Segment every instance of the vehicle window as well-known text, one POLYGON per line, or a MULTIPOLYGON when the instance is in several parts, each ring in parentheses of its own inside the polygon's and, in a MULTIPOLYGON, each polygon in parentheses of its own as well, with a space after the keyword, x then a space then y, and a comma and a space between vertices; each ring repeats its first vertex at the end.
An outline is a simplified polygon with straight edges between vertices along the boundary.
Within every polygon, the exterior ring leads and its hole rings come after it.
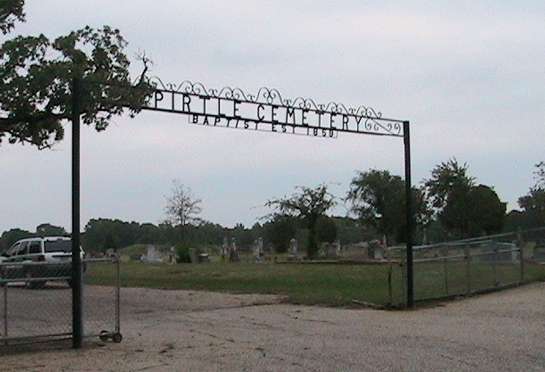
POLYGON ((44 244, 44 249, 45 253, 52 253, 56 252, 71 253, 71 240, 57 240, 55 241, 45 241, 44 244))
POLYGON ((15 255, 25 255, 27 253, 27 249, 29 242, 22 242, 17 250, 16 249, 15 255))
POLYGON ((10 248, 9 248, 7 252, 6 252, 8 256, 13 256, 18 249, 19 249, 20 243, 16 243, 10 248))
POLYGON ((39 241, 32 241, 31 243, 30 241, 28 252, 30 254, 40 254, 41 252, 41 242, 39 241))

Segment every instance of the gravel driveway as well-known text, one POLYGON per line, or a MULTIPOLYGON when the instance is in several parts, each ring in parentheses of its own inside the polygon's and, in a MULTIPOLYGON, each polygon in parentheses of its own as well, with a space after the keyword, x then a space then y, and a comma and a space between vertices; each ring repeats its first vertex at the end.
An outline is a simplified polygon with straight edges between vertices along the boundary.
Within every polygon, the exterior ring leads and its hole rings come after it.
POLYGON ((51 350, 4 355, 0 359, 1 370, 82 371, 108 370, 113 371, 249 371, 334 371, 433 370, 532 371, 545 370, 545 282, 416 311, 389 311, 343 309, 287 305, 276 296, 230 295, 204 292, 139 289, 123 289, 123 342, 118 344, 89 341, 84 350, 51 350))

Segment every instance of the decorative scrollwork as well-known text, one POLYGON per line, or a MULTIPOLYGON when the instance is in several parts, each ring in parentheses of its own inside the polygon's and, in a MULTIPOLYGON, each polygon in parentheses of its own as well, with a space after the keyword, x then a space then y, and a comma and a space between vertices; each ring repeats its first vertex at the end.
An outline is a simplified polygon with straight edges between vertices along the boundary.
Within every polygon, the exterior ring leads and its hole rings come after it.
POLYGON ((202 96, 208 96, 214 98, 221 98, 257 104, 277 105, 292 108, 303 109, 320 113, 330 113, 338 115, 346 115, 364 118, 362 126, 366 131, 373 132, 378 132, 386 134, 399 135, 402 133, 402 127, 400 121, 383 118, 382 113, 369 106, 348 107, 341 103, 335 102, 330 102, 326 104, 318 104, 312 98, 297 97, 294 99, 284 98, 278 90, 274 88, 261 87, 256 94, 249 94, 238 88, 226 87, 219 89, 207 88, 200 82, 183 81, 179 84, 165 83, 158 77, 149 78, 149 83, 157 89, 170 92, 202 96))

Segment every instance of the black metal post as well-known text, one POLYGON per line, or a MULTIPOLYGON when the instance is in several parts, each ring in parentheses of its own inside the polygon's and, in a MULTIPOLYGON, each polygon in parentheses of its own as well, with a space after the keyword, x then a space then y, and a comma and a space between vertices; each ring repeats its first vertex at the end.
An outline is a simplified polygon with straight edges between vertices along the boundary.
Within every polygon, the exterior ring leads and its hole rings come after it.
POLYGON ((520 283, 521 285, 524 281, 524 273, 525 269, 524 264, 524 244, 520 227, 517 230, 517 245, 519 249, 520 269, 520 283))
POLYGON ((403 121, 404 147, 405 169, 406 216, 407 233, 406 254, 407 263, 406 267, 407 273, 406 279, 407 293, 407 306, 410 308, 414 307, 414 286, 413 263, 413 242, 414 222, 414 218, 412 202, 411 162, 410 139, 410 128, 409 121, 403 121))
POLYGON ((71 240, 72 244, 72 325, 73 347, 76 349, 81 348, 83 339, 82 297, 82 279, 80 243, 80 93, 81 83, 79 79, 74 78, 72 88, 72 236, 71 240))

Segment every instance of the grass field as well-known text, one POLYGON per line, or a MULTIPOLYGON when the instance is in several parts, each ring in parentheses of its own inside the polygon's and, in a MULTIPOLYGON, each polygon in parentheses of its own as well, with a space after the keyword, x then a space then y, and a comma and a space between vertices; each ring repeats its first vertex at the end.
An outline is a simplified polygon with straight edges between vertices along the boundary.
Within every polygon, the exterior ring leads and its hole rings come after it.
MULTIPOLYGON (((121 264, 121 286, 126 287, 140 287, 218 291, 236 293, 252 293, 285 295, 290 303, 342 306, 352 304, 353 299, 382 304, 389 303, 388 286, 388 267, 376 265, 308 265, 286 264, 259 264, 241 263, 237 264, 215 263, 196 265, 189 264, 167 265, 160 264, 154 265, 132 262, 121 264)), ((89 265, 86 277, 89 284, 112 284, 113 272, 111 265, 89 265)), ((401 301, 401 270, 393 273, 395 284, 393 290, 394 301, 401 301)))
MULTIPOLYGON (((395 305, 401 304, 404 299, 401 268, 394 266, 392 272, 392 295, 390 299, 388 284, 389 265, 336 265, 258 264, 242 263, 238 264, 212 263, 197 265, 188 264, 168 265, 159 264, 154 265, 131 262, 121 264, 121 286, 126 287, 146 287, 153 288, 203 290, 236 293, 252 293, 284 295, 290 303, 315 305, 342 306, 353 305, 353 300, 369 302, 383 305, 391 303, 395 305)), ((450 295, 466 293, 465 266, 458 263, 449 263, 447 284, 444 278, 444 267, 440 262, 415 265, 416 300, 445 296, 448 285, 450 295)), ((518 265, 497 265, 495 276, 491 264, 473 264, 471 270, 472 290, 490 288, 494 286, 496 277, 501 285, 516 283, 519 278, 518 265)), ((113 270, 111 265, 89 265, 86 282, 90 284, 109 285, 113 283, 113 270)), ((545 280, 545 266, 527 265, 525 279, 529 281, 545 280)))

